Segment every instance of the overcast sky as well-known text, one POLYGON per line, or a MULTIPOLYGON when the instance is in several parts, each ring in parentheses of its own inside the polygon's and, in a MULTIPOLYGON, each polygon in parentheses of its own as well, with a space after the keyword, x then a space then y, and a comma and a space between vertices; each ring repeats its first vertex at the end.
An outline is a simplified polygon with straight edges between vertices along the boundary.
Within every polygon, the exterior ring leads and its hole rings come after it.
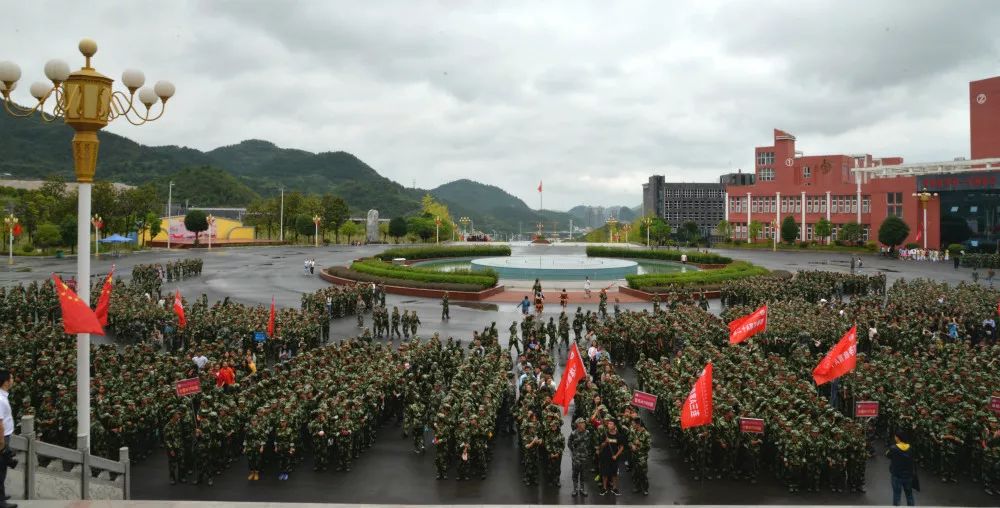
POLYGON ((995 1, 927 0, 678 2, 488 1, 368 1, 364 2, 224 1, 91 2, 31 0, 6 3, 0 60, 15 60, 24 70, 18 98, 27 103, 28 84, 43 77, 42 67, 47 58, 65 58, 74 69, 83 63, 75 45, 80 37, 93 37, 100 45, 95 68, 117 80, 126 67, 144 70, 149 83, 168 77, 178 89, 163 120, 142 128, 116 122, 110 130, 149 145, 176 144, 207 150, 253 137, 308 151, 349 151, 401 184, 430 188, 462 177, 497 185, 537 207, 537 181, 544 180, 546 208, 641 203, 641 184, 651 173, 665 174, 668 181, 711 181, 733 168, 752 169, 754 146, 770 144, 772 127, 792 132, 805 153, 866 153, 903 156, 909 163, 969 156, 967 82, 1000 74, 1000 5, 995 1))

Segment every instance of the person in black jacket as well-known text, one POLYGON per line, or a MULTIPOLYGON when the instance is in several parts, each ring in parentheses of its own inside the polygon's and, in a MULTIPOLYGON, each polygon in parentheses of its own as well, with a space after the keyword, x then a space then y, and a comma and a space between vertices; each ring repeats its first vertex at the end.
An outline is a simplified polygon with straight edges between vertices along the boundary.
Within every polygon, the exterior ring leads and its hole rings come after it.
POLYGON ((913 450, 908 442, 908 437, 904 431, 896 431, 895 436, 895 444, 886 451, 886 455, 890 460, 890 473, 894 507, 899 505, 901 492, 905 493, 908 506, 915 506, 913 490, 916 476, 913 450))

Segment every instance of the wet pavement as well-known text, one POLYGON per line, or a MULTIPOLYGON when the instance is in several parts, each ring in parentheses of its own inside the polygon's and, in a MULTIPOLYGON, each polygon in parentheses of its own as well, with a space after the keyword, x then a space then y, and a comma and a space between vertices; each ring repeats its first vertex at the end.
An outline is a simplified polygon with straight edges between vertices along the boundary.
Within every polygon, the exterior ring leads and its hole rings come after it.
MULTIPOLYGON (((413 454, 410 439, 402 439, 399 427, 385 426, 379 433, 375 446, 361 454, 351 473, 312 472, 311 459, 307 457, 286 482, 279 482, 273 470, 266 470, 260 482, 247 482, 245 459, 238 462, 217 479, 214 486, 169 485, 164 452, 160 452, 133 465, 132 495, 137 499, 398 504, 788 504, 882 505, 891 503, 887 460, 879 456, 869 461, 867 494, 833 493, 789 494, 779 482, 765 473, 758 485, 732 480, 696 481, 649 414, 643 416, 654 439, 649 463, 651 487, 649 497, 631 493, 628 473, 623 473, 623 497, 598 497, 595 483, 589 486, 590 496, 577 501, 570 494, 568 455, 564 456, 562 487, 526 487, 522 484, 515 438, 502 434, 497 436, 488 479, 463 482, 434 480, 433 447, 429 442, 427 455, 413 454)), ((302 260, 315 257, 318 266, 342 265, 382 250, 383 246, 369 247, 277 247, 214 249, 210 251, 154 251, 92 261, 94 274, 106 273, 113 261, 124 277, 136 263, 162 262, 196 256, 205 259, 204 275, 164 286, 164 293, 178 289, 190 299, 205 292, 211 301, 228 296, 241 303, 265 305, 274 295, 279 306, 298 307, 302 292, 310 292, 327 285, 316 276, 303 275, 302 260)), ((505 343, 510 322, 520 318, 519 311, 511 304, 452 302, 450 321, 440 322, 440 302, 388 294, 386 304, 418 311, 423 323, 419 335, 428 336, 434 332, 465 339, 495 320, 505 343)), ((773 268, 849 271, 849 259, 842 254, 727 251, 727 255, 773 268)), ((922 505, 1000 506, 1000 497, 988 497, 980 486, 963 477, 960 484, 944 484, 924 474, 924 491, 916 497, 922 505)), ((885 260, 871 256, 865 258, 864 272, 882 269, 891 277, 928 277, 953 282, 969 279, 970 270, 952 270, 951 265, 885 260)), ((17 268, 31 268, 31 272, 0 271, 0 285, 48 277, 50 272, 74 273, 75 259, 19 259, 17 268)), ((358 334, 354 317, 332 323, 332 337, 337 340, 358 334)), ((545 246, 546 253, 582 253, 582 247, 545 246)), ((626 309, 650 308, 650 304, 623 304, 626 309)), ((546 314, 556 316, 560 308, 548 305, 546 314)), ((633 373, 624 369, 621 374, 630 381, 633 373)), ((585 309, 597 309, 595 303, 581 305, 585 309)))

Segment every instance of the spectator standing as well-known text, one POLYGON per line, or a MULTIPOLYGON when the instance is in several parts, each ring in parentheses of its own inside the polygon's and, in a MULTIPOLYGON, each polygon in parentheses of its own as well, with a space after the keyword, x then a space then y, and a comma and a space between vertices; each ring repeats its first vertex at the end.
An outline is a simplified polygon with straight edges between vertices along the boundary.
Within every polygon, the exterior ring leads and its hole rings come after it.
POLYGON ((905 442, 909 439, 904 431, 897 431, 894 437, 896 443, 886 451, 886 455, 890 460, 890 471, 893 502, 893 506, 898 506, 901 498, 901 493, 905 493, 908 506, 915 506, 913 490, 919 490, 919 482, 915 473, 915 466, 910 443, 905 442))
POLYGON ((4 369, 0 369, 0 426, 3 433, 3 448, 0 452, 0 507, 11 508, 17 508, 16 504, 6 502, 6 496, 4 484, 9 466, 9 460, 15 456, 9 448, 11 436, 14 430, 14 423, 12 411, 8 398, 9 394, 14 382, 13 376, 9 370, 4 369))

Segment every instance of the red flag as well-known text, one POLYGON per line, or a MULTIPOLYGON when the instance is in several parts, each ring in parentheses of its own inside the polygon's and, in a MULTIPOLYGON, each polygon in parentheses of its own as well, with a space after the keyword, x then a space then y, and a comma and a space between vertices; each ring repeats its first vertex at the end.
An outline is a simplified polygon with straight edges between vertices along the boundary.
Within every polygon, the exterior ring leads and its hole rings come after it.
POLYGON ((915 239, 915 241, 919 242, 921 240, 922 236, 922 229, 918 229, 915 239))
POLYGON ((712 364, 710 361, 703 370, 683 404, 681 414, 681 428, 685 429, 710 424, 713 416, 712 364))
POLYGON ((568 413, 568 408, 575 395, 577 386, 580 379, 586 375, 585 367, 576 344, 574 343, 569 351, 566 365, 560 383, 556 392, 552 399, 554 404, 558 404, 562 406, 564 410, 564 415, 568 413))
POLYGON ((270 309, 268 322, 267 329, 267 334, 270 339, 274 334, 276 313, 275 308, 275 301, 272 295, 272 301, 270 309))
POLYGON ((12 233, 16 238, 22 234, 22 228, 20 224, 15 224, 12 233))
POLYGON ((178 319, 178 327, 183 328, 186 324, 186 320, 183 305, 179 291, 180 290, 176 290, 173 306, 173 309, 178 319))
POLYGON ((821 361, 813 371, 813 376, 817 385, 821 385, 837 378, 849 372, 854 369, 856 365, 857 343, 857 328, 855 324, 842 338, 821 361))
POLYGON ((1000 314, 1000 302, 998 302, 997 307, 997 313, 1000 314))
POLYGON ((543 190, 542 181, 540 180, 538 188, 538 192, 542 192, 543 190))
POLYGON ((763 305, 752 313, 741 317, 729 323, 730 336, 729 339, 730 344, 738 344, 758 333, 766 331, 767 323, 767 305, 763 305))
POLYGON ((95 311, 95 315, 102 326, 107 326, 108 315, 110 303, 110 298, 112 291, 112 283, 114 267, 112 267, 102 287, 101 293, 95 311))
POLYGON ((89 333, 97 335, 104 335, 104 330, 89 305, 82 301, 77 294, 70 289, 57 275, 53 274, 52 276, 59 299, 63 321, 63 326, 65 334, 89 333))

